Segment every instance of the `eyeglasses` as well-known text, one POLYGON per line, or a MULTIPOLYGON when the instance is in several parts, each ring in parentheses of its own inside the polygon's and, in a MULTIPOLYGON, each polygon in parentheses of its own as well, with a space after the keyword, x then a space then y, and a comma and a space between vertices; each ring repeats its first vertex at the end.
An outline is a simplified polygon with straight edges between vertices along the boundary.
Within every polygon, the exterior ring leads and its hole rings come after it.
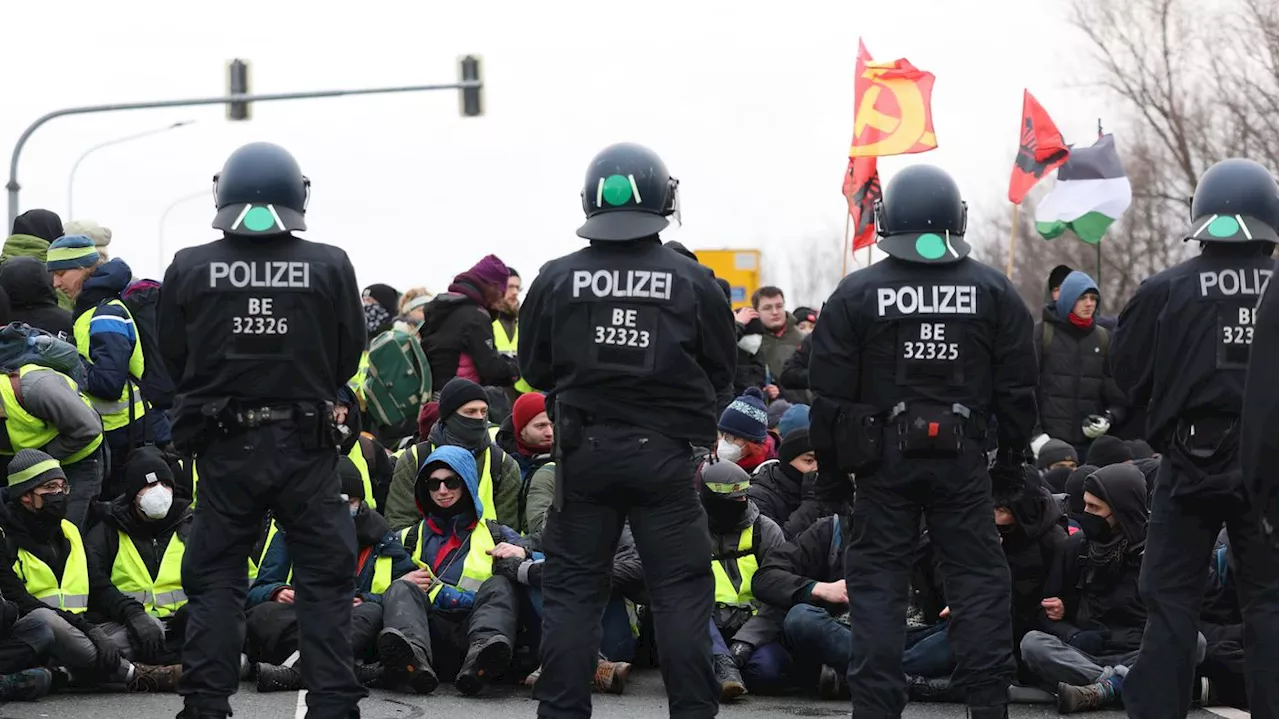
POLYGON ((429 492, 435 492, 443 485, 450 490, 454 490, 459 489, 462 485, 462 479, 456 476, 445 479, 435 478, 429 478, 426 483, 426 487, 429 492))
POLYGON ((64 480, 57 480, 52 482, 46 483, 40 486, 34 493, 38 495, 69 494, 69 486, 64 480))

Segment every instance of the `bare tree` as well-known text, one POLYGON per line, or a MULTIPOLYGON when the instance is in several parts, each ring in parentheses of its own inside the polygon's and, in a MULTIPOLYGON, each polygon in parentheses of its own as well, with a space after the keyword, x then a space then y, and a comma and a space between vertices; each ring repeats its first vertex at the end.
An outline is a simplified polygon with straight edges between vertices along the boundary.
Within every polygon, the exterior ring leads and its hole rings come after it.
MULTIPOLYGON (((839 230, 833 232, 813 233, 802 238, 796 245, 806 249, 802 252, 793 252, 788 255, 787 266, 789 277, 789 290, 787 294, 787 307, 792 308, 803 306, 818 308, 824 303, 842 279, 844 247, 848 247, 848 243, 841 244, 839 230)), ((849 261, 849 269, 853 268, 853 262, 849 261)))
MULTIPOLYGON (((1135 195, 1131 207, 1102 241, 1101 288, 1105 311, 1117 312, 1143 279, 1182 260, 1193 250, 1182 242, 1189 220, 1187 203, 1201 174, 1213 163, 1238 155, 1256 160, 1276 172, 1280 159, 1280 87, 1277 82, 1280 65, 1280 13, 1274 0, 1229 0, 1220 4, 1180 0, 1073 0, 1072 22, 1093 48, 1093 83, 1117 99, 1122 129, 1116 139, 1135 195)), ((1094 249, 1067 236, 1046 244, 1034 231, 1034 200, 1045 191, 1041 187, 1024 205, 1013 281, 1033 307, 1043 302, 1044 284, 1051 267, 1061 263, 1096 274, 1094 249)), ((978 247, 980 256, 1001 268, 1007 255, 1010 221, 1007 217, 991 222, 990 233, 1001 240, 978 247)))

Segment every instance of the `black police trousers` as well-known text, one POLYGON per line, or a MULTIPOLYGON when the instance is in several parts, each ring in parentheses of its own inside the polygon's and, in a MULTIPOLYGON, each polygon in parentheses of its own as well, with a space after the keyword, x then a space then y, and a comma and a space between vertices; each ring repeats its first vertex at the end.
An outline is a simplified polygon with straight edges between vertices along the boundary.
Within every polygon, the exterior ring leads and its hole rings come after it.
POLYGON ((542 583, 544 611, 541 649, 542 673, 532 692, 540 704, 537 716, 552 719, 573 719, 592 716, 591 689, 601 641, 601 617, 611 591, 611 568, 623 523, 629 519, 651 599, 661 666, 671 717, 708 718, 717 715, 720 689, 713 672, 710 634, 706 631, 714 604, 714 584, 711 572, 711 543, 706 520, 693 485, 694 468, 689 444, 650 430, 620 424, 596 423, 582 428, 583 445, 566 451, 560 462, 562 506, 549 512, 543 538, 546 561, 542 583))
POLYGON ((858 478, 845 566, 851 625, 851 658, 848 673, 854 715, 860 719, 899 718, 908 700, 902 668, 911 567, 918 548, 922 512, 934 551, 940 555, 950 613, 949 639, 956 662, 952 684, 971 707, 1004 705, 1015 669, 1010 608, 1010 575, 993 520, 993 503, 985 453, 977 442, 968 441, 960 456, 943 459, 906 458, 887 440, 883 460, 873 473, 858 478))
POLYGON ((308 718, 317 719, 358 717, 357 702, 367 693, 356 680, 350 636, 355 562, 355 535, 346 502, 340 498, 336 448, 304 449, 304 435, 317 432, 290 421, 265 425, 234 436, 215 439, 198 458, 199 480, 194 520, 182 565, 183 585, 189 599, 187 631, 183 651, 183 673, 178 687, 187 707, 230 712, 228 699, 239 686, 239 657, 246 640, 245 602, 248 587, 247 560, 257 541, 265 511, 270 508, 283 532, 292 561, 303 680, 308 690, 308 718))
POLYGON ((1235 491, 1215 492, 1213 497, 1176 491, 1189 475, 1168 455, 1163 456, 1152 495, 1147 537, 1139 582, 1141 596, 1147 610, 1147 621, 1138 658, 1125 679, 1123 699, 1129 717, 1166 719, 1187 716, 1193 689, 1198 622, 1206 588, 1207 566, 1216 538, 1225 522, 1230 548, 1230 573, 1234 578, 1244 624, 1243 639, 1245 675, 1250 713, 1254 717, 1277 717, 1277 632, 1277 556, 1262 531, 1260 520, 1261 506, 1250 507, 1237 483, 1235 491))

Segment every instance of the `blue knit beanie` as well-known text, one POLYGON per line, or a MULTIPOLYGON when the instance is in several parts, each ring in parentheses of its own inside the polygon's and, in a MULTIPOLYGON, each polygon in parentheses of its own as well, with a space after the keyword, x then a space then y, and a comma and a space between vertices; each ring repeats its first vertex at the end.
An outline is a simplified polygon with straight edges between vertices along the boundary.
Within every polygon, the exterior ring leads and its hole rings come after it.
POLYGON ((810 407, 806 404, 794 404, 784 413, 777 426, 778 434, 785 439, 794 429, 809 428, 810 421, 809 417, 810 407))
POLYGON ((62 270, 90 268, 99 263, 100 255, 94 241, 86 235, 68 235, 59 238, 50 244, 46 258, 46 267, 49 272, 62 270))
POLYGON ((725 409, 719 420, 718 429, 722 432, 758 443, 764 442, 767 435, 767 415, 763 392, 758 388, 753 387, 748 389, 725 409))

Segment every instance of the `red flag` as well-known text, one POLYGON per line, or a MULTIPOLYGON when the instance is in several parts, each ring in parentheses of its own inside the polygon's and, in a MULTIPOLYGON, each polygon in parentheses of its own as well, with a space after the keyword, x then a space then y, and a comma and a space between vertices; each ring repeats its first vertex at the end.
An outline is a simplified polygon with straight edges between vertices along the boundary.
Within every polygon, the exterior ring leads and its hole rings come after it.
POLYGON ((855 129, 849 157, 882 156, 923 152, 936 148, 938 143, 933 131, 931 111, 931 95, 935 75, 918 69, 905 59, 884 63, 873 62, 860 39, 855 81, 855 129))
MULTIPOLYGON (((841 192, 846 199, 853 229, 852 248, 853 252, 871 245, 875 243, 874 204, 882 196, 875 155, 849 159, 841 192)), ((871 62, 871 57, 860 38, 855 77, 855 98, 862 97, 871 80, 865 78, 867 65, 871 62)), ((856 125, 853 145, 857 141, 856 125)), ((855 103, 855 118, 857 108, 855 103)))
POLYGON ((1050 172, 1067 161, 1070 154, 1061 134, 1047 113, 1029 92, 1024 89, 1024 98, 1019 148, 1012 172, 1008 194, 1009 201, 1020 205, 1031 188, 1050 172))

